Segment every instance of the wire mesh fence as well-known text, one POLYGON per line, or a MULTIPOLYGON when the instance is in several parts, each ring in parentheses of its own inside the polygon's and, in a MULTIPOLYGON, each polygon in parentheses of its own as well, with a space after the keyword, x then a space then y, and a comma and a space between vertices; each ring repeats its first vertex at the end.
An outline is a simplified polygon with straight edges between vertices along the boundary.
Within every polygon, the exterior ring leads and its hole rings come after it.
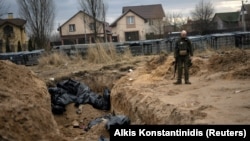
MULTIPOLYGON (((207 48, 217 49, 226 47, 230 48, 234 47, 246 49, 246 48, 250 48, 250 32, 235 32, 231 33, 227 33, 213 34, 201 36, 202 35, 191 36, 187 37, 191 40, 192 44, 194 50, 204 50, 207 48)), ((136 41, 132 41, 120 43, 114 42, 116 43, 100 43, 103 46, 110 46, 110 44, 111 44, 115 47, 118 52, 122 52, 125 48, 129 48, 132 54, 136 56, 137 55, 151 55, 158 54, 163 51, 166 52, 172 52, 174 51, 175 43, 178 38, 179 37, 172 37, 174 38, 169 38, 152 40, 136 41)), ((83 54, 85 54, 88 48, 94 46, 93 44, 78 44, 76 45, 62 45, 57 47, 53 47, 54 50, 58 49, 59 50, 63 51, 70 55, 74 54, 74 52, 80 52, 83 54)))
MULTIPOLYGON (((202 51, 208 48, 214 49, 227 48, 235 48, 250 49, 250 32, 235 32, 233 33, 229 33, 213 34, 201 36, 202 35, 191 36, 187 37, 191 40, 193 49, 198 51, 202 51)), ((134 41, 119 43, 121 42, 105 43, 97 43, 101 46, 106 48, 111 46, 114 47, 117 53, 123 53, 127 49, 129 49, 132 55, 136 56, 141 55, 154 55, 162 53, 160 52, 165 52, 170 53, 174 51, 175 45, 176 40, 177 41, 178 37, 173 37, 175 38, 170 38, 151 40, 138 41, 134 41)), ((30 65, 34 65, 38 63, 38 59, 44 50, 36 50, 31 52, 27 51, 20 52, 4 53, 0 53, 0 60, 10 60, 15 63, 20 64, 30 65)), ((75 44, 71 45, 65 45, 53 46, 51 52, 62 52, 70 56, 73 55, 77 55, 81 54, 82 56, 86 55, 89 48, 96 46, 96 44, 75 44)))

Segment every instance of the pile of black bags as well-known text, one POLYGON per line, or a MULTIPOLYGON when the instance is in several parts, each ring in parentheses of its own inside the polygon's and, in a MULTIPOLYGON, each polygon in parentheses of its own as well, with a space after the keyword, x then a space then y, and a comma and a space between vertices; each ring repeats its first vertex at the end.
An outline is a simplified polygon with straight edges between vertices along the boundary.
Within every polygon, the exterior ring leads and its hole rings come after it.
POLYGON ((65 106, 71 103, 75 103, 76 108, 77 107, 81 104, 90 104, 95 108, 102 110, 110 110, 110 90, 107 88, 104 89, 102 97, 101 95, 94 92, 87 86, 83 83, 75 81, 71 79, 70 79, 62 81, 56 84, 56 87, 50 87, 48 90, 51 96, 51 100, 52 112, 55 114, 61 114, 65 112, 66 111, 65 106))

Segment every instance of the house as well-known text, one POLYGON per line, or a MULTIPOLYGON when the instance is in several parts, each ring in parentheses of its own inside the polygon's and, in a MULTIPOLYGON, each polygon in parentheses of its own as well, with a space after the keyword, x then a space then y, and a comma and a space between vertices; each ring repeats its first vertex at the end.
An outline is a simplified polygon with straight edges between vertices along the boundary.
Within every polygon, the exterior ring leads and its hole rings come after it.
POLYGON ((241 12, 240 15, 240 22, 242 29, 243 27, 243 21, 245 21, 245 26, 247 31, 248 30, 249 32, 250 28, 250 4, 245 4, 241 7, 241 11, 245 11, 243 12, 241 12), (242 13, 244 13, 244 20, 242 14, 242 13))
POLYGON ((242 30, 244 25, 243 23, 245 22, 246 30, 250 30, 250 4, 244 4, 239 11, 233 12, 216 13, 213 18, 212 21, 213 26, 215 30, 222 30, 231 31, 242 30), (243 12, 244 14, 244 20, 243 17, 243 12))
POLYGON ((149 5, 131 6, 127 6, 122 8, 122 15, 115 20, 110 26, 112 29, 112 38, 113 42, 120 42, 131 41, 142 40, 146 40, 148 36, 159 35, 163 34, 163 19, 165 16, 165 14, 161 4, 157 4, 153 5, 149 5))
POLYGON ((26 46, 26 35, 25 28, 26 20, 18 18, 13 18, 13 13, 8 13, 8 18, 4 19, 0 19, 0 31, 1 29, 0 36, 0 52, 4 53, 5 52, 15 52, 25 50, 26 46))
POLYGON ((215 13, 214 18, 213 16, 212 22, 214 30, 225 30, 223 31, 232 30, 238 30, 240 26, 240 12, 226 12, 222 13, 215 13))
MULTIPOLYGON (((94 18, 88 14, 83 11, 79 11, 68 20, 59 27, 58 30, 60 34, 62 45, 79 44, 83 44, 96 42, 94 40, 94 18)), ((97 23, 98 35, 100 38, 104 38, 103 25, 104 22, 97 20, 97 23)), ((111 37, 109 29, 109 24, 107 23, 105 23, 106 35, 110 35, 110 39, 111 41, 111 37)), ((109 40, 108 36, 107 39, 109 40)))
POLYGON ((186 30, 187 31, 189 35, 198 34, 200 34, 197 28, 201 22, 201 20, 196 20, 190 19, 188 16, 186 23, 184 23, 181 27, 181 28, 186 30))

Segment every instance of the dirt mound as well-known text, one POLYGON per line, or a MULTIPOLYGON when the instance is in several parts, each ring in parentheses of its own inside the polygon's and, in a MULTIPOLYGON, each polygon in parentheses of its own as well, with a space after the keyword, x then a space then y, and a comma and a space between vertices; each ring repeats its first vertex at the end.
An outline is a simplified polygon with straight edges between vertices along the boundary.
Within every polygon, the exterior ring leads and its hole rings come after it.
POLYGON ((208 69, 207 68, 206 60, 203 59, 199 57, 196 57, 192 59, 192 66, 190 68, 190 72, 189 70, 190 75, 198 75, 202 74, 202 70, 208 69))
MULTIPOLYGON (((169 56, 165 54, 162 54, 154 57, 146 63, 145 69, 148 74, 151 75, 148 77, 153 77, 164 78, 169 79, 173 77, 174 69, 174 58, 173 56, 169 56)), ((190 75, 197 75, 201 74, 201 71, 207 68, 206 60, 199 57, 194 57, 192 61, 192 65, 190 68, 190 75)))
POLYGON ((156 56, 148 61, 147 60, 146 66, 149 71, 155 69, 160 65, 163 65, 168 58, 168 54, 164 53, 161 54, 156 56))
POLYGON ((59 140, 67 140, 61 136, 56 123, 52 114, 51 109, 50 96, 47 90, 45 83, 33 74, 34 73, 23 66, 18 66, 8 61, 0 61, 0 95, 1 99, 0 104, 1 107, 0 112, 0 126, 1 124, 0 133, 0 140, 9 141, 31 141, 38 140, 36 141, 59 140))
MULTIPOLYGON (((144 75, 141 76, 145 78, 146 79, 147 77, 147 79, 152 81, 161 79, 166 78, 166 79, 171 78, 173 74, 174 64, 174 58, 172 56, 168 56, 168 54, 162 53, 162 54, 155 56, 148 61, 146 63, 143 69, 142 67, 141 70, 144 70, 145 70, 144 75)), ((141 74, 143 74, 142 71, 141 72, 141 74)))
POLYGON ((248 63, 250 55, 244 50, 238 50, 236 49, 231 51, 221 52, 220 54, 216 54, 212 56, 209 60, 209 64, 208 67, 210 71, 229 71, 233 70, 237 67, 244 66, 248 63))
POLYGON ((189 111, 184 111, 174 105, 162 102, 159 97, 154 97, 158 92, 157 90, 155 94, 152 90, 161 84, 156 84, 157 86, 148 85, 138 86, 134 86, 138 89, 134 89, 129 86, 130 85, 120 86, 118 85, 114 87, 112 94, 113 94, 112 101, 112 105, 113 109, 116 113, 129 115, 128 116, 131 118, 132 124, 188 124, 193 123, 196 118, 198 118, 196 115, 200 114, 201 110, 197 111, 195 115, 189 111), (152 95, 153 92, 154 95, 152 95))
POLYGON ((250 53, 245 50, 235 49, 233 50, 227 51, 214 55, 209 59, 208 70, 213 73, 214 72, 223 72, 222 78, 227 79, 249 79, 250 77, 249 68, 250 70, 250 64, 249 66, 250 60, 250 53))
POLYGON ((236 70, 231 72, 226 75, 224 75, 224 78, 227 79, 250 79, 250 65, 247 65, 247 66, 236 70))

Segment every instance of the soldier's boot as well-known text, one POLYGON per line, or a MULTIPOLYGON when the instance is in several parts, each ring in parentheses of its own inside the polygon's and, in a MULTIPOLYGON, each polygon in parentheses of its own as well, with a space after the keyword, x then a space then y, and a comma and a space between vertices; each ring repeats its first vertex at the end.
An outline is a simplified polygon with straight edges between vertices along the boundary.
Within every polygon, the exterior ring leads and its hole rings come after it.
POLYGON ((182 84, 182 82, 178 80, 172 84, 179 85, 177 84, 182 84))
POLYGON ((178 71, 177 81, 172 84, 179 85, 177 84, 182 84, 182 80, 181 82, 182 78, 182 68, 183 70, 182 66, 178 66, 178 68, 177 73, 178 71))
POLYGON ((186 73, 185 76, 185 84, 191 84, 191 82, 189 80, 189 74, 186 73))

